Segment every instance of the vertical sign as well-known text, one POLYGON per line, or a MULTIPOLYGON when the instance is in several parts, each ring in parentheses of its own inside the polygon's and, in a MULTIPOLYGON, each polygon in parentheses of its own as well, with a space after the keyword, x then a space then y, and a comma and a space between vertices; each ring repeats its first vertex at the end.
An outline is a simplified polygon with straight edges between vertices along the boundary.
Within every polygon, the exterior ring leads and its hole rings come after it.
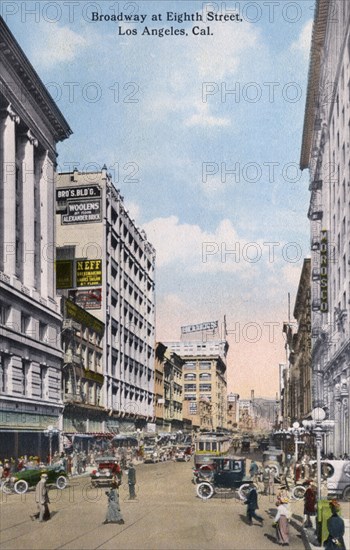
POLYGON ((328 235, 326 230, 321 230, 320 253, 320 295, 321 305, 320 310, 323 314, 328 312, 328 235))

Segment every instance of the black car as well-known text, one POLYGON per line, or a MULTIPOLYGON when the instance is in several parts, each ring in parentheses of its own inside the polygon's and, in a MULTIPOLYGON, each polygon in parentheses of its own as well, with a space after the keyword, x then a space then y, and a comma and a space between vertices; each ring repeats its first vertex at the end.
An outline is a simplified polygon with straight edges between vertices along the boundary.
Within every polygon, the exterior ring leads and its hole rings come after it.
POLYGON ((211 498, 215 493, 220 494, 233 492, 238 490, 238 494, 241 499, 245 499, 248 490, 251 485, 251 479, 246 477, 246 458, 223 456, 221 457, 216 457, 212 459, 212 470, 206 480, 198 484, 196 488, 197 495, 204 500, 211 498))

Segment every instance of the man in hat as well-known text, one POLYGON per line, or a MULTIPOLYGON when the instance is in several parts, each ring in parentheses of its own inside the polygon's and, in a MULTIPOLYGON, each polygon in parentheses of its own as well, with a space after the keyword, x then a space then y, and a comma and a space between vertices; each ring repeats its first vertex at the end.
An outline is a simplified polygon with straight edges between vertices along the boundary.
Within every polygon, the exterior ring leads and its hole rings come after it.
POLYGON ((335 500, 330 501, 330 508, 333 515, 328 519, 327 524, 329 535, 325 543, 324 548, 328 550, 346 550, 345 544, 344 540, 345 528, 344 520, 338 515, 340 511, 340 504, 335 500))
POLYGON ((250 489, 244 504, 247 504, 247 520, 249 525, 253 525, 252 519, 254 518, 255 519, 260 522, 261 525, 263 525, 263 518, 257 514, 255 510, 259 508, 258 503, 258 498, 257 491, 255 486, 252 482, 250 488, 250 489))
POLYGON ((40 481, 37 483, 35 491, 35 499, 37 504, 38 510, 37 514, 34 514, 31 518, 32 520, 39 519, 39 523, 50 519, 50 514, 48 506, 49 500, 48 494, 48 490, 46 485, 48 476, 46 473, 42 473, 41 476, 40 481))
POLYGON ((128 477, 129 495, 129 499, 132 500, 136 498, 135 488, 136 480, 136 471, 134 466, 132 462, 131 461, 128 465, 128 477))

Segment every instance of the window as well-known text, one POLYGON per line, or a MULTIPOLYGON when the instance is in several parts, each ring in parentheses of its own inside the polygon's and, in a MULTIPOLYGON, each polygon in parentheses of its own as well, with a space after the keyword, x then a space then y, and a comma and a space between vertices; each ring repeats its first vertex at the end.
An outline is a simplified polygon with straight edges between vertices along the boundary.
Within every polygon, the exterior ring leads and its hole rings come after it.
POLYGON ((200 386, 199 387, 200 391, 211 391, 211 384, 207 384, 203 383, 198 385, 200 386))
POLYGON ((184 384, 184 387, 185 391, 196 391, 196 384, 184 384))
POLYGON ((196 394, 187 394, 184 396, 184 400, 189 401, 196 401, 196 394))
POLYGON ((193 403, 189 403, 189 414, 193 415, 197 414, 197 403, 195 402, 191 402, 193 403))
POLYGON ((209 361, 201 361, 199 366, 200 370, 210 370, 211 368, 211 362, 209 361))
POLYGON ((209 373, 201 373, 199 376, 200 380, 205 380, 210 381, 211 379, 211 374, 209 373))
POLYGON ((196 374, 194 373, 187 373, 184 375, 184 379, 187 380, 195 380, 196 378, 196 374))
POLYGON ((47 324, 44 323, 40 321, 39 324, 39 340, 42 342, 46 342, 47 334, 47 328, 48 328, 47 324))
POLYGON ((21 315, 21 331, 23 334, 27 334, 30 324, 30 316, 27 315, 23 313, 21 315))
POLYGON ((10 307, 6 304, 2 303, 0 303, 0 324, 5 326, 8 320, 10 311, 10 307))

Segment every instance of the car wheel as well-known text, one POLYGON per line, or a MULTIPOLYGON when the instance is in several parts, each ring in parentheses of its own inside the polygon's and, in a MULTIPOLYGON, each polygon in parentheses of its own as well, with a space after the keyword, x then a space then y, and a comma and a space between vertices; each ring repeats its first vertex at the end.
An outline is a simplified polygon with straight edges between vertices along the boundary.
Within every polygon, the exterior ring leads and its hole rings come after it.
POLYGON ((213 496, 214 492, 213 486, 209 483, 207 482, 203 482, 198 485, 197 484, 196 490, 198 497, 204 500, 210 499, 213 496))
POLYGON ((4 481, 1 484, 1 491, 5 494, 11 494, 12 492, 12 485, 9 479, 4 481))
POLYGON ((246 500, 248 494, 253 484, 256 488, 257 488, 255 484, 249 483, 244 483, 239 487, 238 492, 239 498, 242 500, 246 500))
POLYGON ((14 485, 14 489, 17 494, 22 494, 26 493, 29 487, 28 483, 24 480, 18 480, 14 485))
POLYGON ((306 488, 302 485, 296 485, 292 490, 292 497, 297 500, 302 500, 304 497, 306 490, 306 488))
POLYGON ((56 487, 61 490, 62 490, 66 487, 67 483, 67 479, 66 477, 62 475, 63 476, 59 476, 56 481, 56 487))
POLYGON ((350 502, 350 486, 349 486, 345 488, 343 492, 343 497, 342 495, 343 500, 350 502))

